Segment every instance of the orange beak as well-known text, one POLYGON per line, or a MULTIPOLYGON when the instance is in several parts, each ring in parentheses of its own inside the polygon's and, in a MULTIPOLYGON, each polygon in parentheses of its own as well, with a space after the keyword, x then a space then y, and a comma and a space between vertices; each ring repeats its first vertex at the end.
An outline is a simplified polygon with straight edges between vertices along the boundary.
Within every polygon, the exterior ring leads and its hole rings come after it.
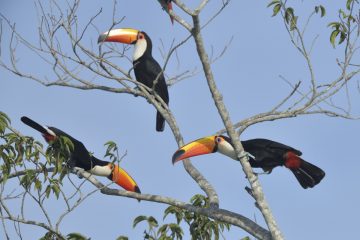
POLYGON ((134 29, 128 28, 123 28, 121 29, 114 29, 104 33, 100 35, 98 39, 98 43, 105 42, 118 42, 128 44, 134 44, 137 40, 138 35, 139 31, 134 29))
POLYGON ((212 153, 217 151, 217 149, 215 141, 215 136, 211 136, 203 138, 202 138, 189 143, 185 145, 176 151, 173 156, 172 159, 173 164, 179 161, 190 157, 207 154, 212 153))
POLYGON ((115 163, 114 168, 112 174, 111 173, 112 179, 110 179, 123 188, 128 191, 139 193, 141 193, 141 192, 138 186, 132 177, 123 169, 117 165, 115 163))

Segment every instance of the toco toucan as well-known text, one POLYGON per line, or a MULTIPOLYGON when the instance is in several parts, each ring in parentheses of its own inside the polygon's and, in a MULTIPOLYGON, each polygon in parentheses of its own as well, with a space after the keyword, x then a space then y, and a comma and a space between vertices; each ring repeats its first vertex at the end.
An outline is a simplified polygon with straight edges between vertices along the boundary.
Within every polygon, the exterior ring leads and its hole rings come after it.
MULTIPOLYGON (((172 0, 158 0, 162 7, 166 12, 170 12, 168 11, 172 10, 172 0)), ((170 14, 170 18, 173 25, 174 22, 174 19, 170 14)))
MULTIPOLYGON (((266 172, 270 173, 276 166, 284 166, 291 170, 300 184, 304 188, 311 188, 318 184, 322 180, 325 175, 324 171, 318 167, 306 161, 299 157, 302 153, 298 150, 280 143, 266 139, 251 139, 246 141, 241 141, 244 149, 250 155, 249 160, 250 165, 255 168, 261 168, 266 172)), ((229 137, 221 135, 215 135, 196 140, 183 146, 174 153, 172 160, 173 164, 176 162, 190 157, 217 152, 221 153, 233 159, 237 160, 234 148, 229 137)))
MULTIPOLYGON (((161 68, 157 61, 153 58, 152 53, 152 43, 150 38, 145 32, 133 29, 127 28, 122 29, 114 29, 104 33, 100 35, 98 39, 98 43, 105 42, 118 42, 128 44, 134 44, 133 63, 136 80, 140 82, 150 88, 155 90, 156 93, 161 97, 163 101, 167 104, 169 103, 169 98, 167 85, 161 68)), ((156 125, 156 131, 163 131, 164 129, 165 120, 159 111, 157 112, 156 125)))
POLYGON ((119 166, 115 164, 105 161, 99 159, 89 154, 88 150, 85 147, 82 142, 81 142, 64 132, 54 127, 42 126, 31 119, 27 117, 23 116, 21 119, 22 122, 40 132, 46 141, 50 144, 54 143, 58 137, 65 136, 70 139, 74 146, 74 148, 72 152, 69 160, 67 164, 69 168, 77 167, 85 170, 92 174, 99 176, 104 176, 108 178, 116 183, 123 188, 128 191, 134 192, 141 193, 139 187, 130 175, 123 169, 119 166))

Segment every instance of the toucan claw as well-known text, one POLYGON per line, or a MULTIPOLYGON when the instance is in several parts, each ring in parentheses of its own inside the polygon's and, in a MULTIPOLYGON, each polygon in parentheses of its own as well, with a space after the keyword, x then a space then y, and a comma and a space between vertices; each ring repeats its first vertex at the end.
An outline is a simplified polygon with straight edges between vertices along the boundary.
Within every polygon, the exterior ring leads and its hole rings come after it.
POLYGON ((83 177, 82 173, 84 170, 83 168, 75 167, 71 169, 71 172, 75 174, 80 179, 84 178, 83 177))
POLYGON ((241 152, 239 158, 240 156, 240 159, 244 157, 246 157, 251 158, 255 160, 255 156, 248 152, 244 151, 241 152))

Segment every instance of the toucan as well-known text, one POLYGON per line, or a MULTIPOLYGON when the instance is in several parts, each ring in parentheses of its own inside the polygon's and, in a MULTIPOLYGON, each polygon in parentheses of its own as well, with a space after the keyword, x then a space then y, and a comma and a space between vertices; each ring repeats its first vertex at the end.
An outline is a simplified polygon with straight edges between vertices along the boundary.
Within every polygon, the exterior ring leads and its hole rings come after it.
MULTIPOLYGON (((168 11, 172 10, 172 0, 158 0, 162 7, 166 12, 170 12, 168 11)), ((170 18, 173 25, 174 22, 174 19, 170 14, 170 18)))
MULTIPOLYGON (((303 154, 300 151, 281 143, 266 139, 257 138, 244 141, 241 141, 244 149, 249 155, 249 162, 252 167, 257 168, 262 168, 266 173, 270 173, 276 166, 284 166, 290 170, 304 189, 313 187, 319 183, 325 176, 325 171, 299 157, 303 154)), ((237 158, 233 145, 229 137, 221 135, 214 135, 207 137, 201 138, 187 144, 182 147, 175 152, 172 158, 173 164, 181 160, 194 156, 218 152, 236 160, 237 158)))
MULTIPOLYGON (((121 29, 114 29, 104 33, 100 35, 98 39, 98 43, 105 42, 118 42, 128 44, 134 44, 133 63, 136 80, 140 82, 150 88, 155 90, 156 93, 161 97, 163 101, 167 104, 169 103, 169 98, 167 85, 164 76, 162 69, 156 60, 152 57, 152 42, 149 36, 145 32, 133 29, 127 28, 121 29)), ((156 123, 156 130, 160 132, 164 130, 165 119, 163 117, 160 112, 157 112, 156 123)))
POLYGON ((116 164, 98 159, 92 155, 90 155, 83 143, 74 138, 68 134, 59 129, 52 127, 43 126, 39 124, 31 119, 24 116, 20 118, 22 122, 40 132, 44 138, 47 143, 52 144, 61 136, 64 136, 71 140, 74 146, 74 148, 72 152, 69 160, 67 164, 70 169, 76 167, 81 168, 90 173, 99 176, 104 176, 113 181, 117 184, 123 188, 128 191, 134 192, 141 193, 139 187, 130 175, 126 171, 116 164))

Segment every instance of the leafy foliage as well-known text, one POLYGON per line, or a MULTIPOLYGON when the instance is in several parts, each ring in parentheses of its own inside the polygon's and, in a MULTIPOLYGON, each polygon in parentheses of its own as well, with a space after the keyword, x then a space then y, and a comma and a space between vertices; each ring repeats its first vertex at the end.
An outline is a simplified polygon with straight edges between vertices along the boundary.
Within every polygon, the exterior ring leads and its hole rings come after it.
POLYGON ((11 121, 10 120, 8 116, 4 113, 0 111, 0 134, 4 134, 5 130, 9 125, 11 121))
POLYGON ((315 6, 315 13, 319 13, 320 11, 320 16, 323 17, 326 15, 326 9, 321 5, 317 6, 315 6))
POLYGON ((68 234, 66 239, 69 240, 88 240, 91 238, 88 238, 83 235, 79 233, 71 233, 69 234, 68 234))
MULTIPOLYGON (((213 220, 205 216, 182 209, 175 206, 171 206, 165 209, 163 219, 172 214, 176 219, 176 223, 166 223, 159 227, 158 221, 152 216, 148 217, 142 215, 135 218, 133 223, 133 227, 135 227, 141 222, 147 222, 148 229, 144 231, 144 239, 148 239, 152 240, 156 239, 163 240, 170 240, 175 239, 179 240, 183 239, 184 234, 180 224, 184 222, 189 228, 190 233, 193 240, 198 239, 204 239, 208 240, 213 239, 217 240, 220 238, 220 234, 225 230, 229 230, 231 225, 219 221, 213 220)), ((189 199, 192 205, 201 208, 210 208, 209 199, 202 195, 198 194, 189 199)))
POLYGON ((58 198, 61 190, 62 180, 67 172, 67 169, 64 163, 66 163, 70 157, 70 155, 74 148, 72 141, 66 137, 60 137, 52 144, 47 148, 45 156, 47 161, 43 163, 39 161, 42 154, 44 157, 43 145, 39 142, 35 141, 32 137, 23 136, 10 127, 10 118, 4 113, 0 112, 0 140, 2 143, 0 146, 0 157, 2 160, 0 167, 1 174, 0 183, 5 183, 11 174, 16 172, 23 171, 20 177, 20 184, 24 189, 29 190, 32 188, 41 196, 48 198, 52 192, 58 198), (51 176, 49 176, 48 167, 54 167, 51 176))
MULTIPOLYGON (((333 31, 331 32, 330 37, 330 41, 333 47, 337 46, 336 45, 336 39, 339 39, 337 45, 338 45, 342 44, 349 35, 350 34, 353 27, 352 25, 357 22, 357 21, 353 14, 354 8, 354 4, 357 2, 354 0, 347 0, 346 4, 346 8, 345 10, 341 9, 339 9, 339 21, 332 22, 328 24, 328 27, 331 27, 333 31)), ((357 25, 359 24, 358 22, 357 25)))
POLYGON ((106 152, 104 157, 108 157, 109 156, 112 162, 117 162, 119 157, 117 144, 116 143, 112 141, 109 141, 105 143, 104 146, 107 146, 106 152))
MULTIPOLYGON (((356 0, 346 0, 345 9, 339 9, 339 21, 334 21, 329 23, 328 26, 332 28, 332 31, 330 35, 330 42, 332 45, 334 47, 343 43, 349 36, 354 29, 354 28, 359 26, 360 17, 353 14, 359 12, 355 10, 355 6, 360 3, 356 0)), ((272 0, 266 7, 272 7, 273 11, 272 16, 277 16, 280 12, 284 20, 290 31, 292 31, 297 28, 298 16, 295 15, 295 11, 292 7, 288 7, 285 5, 286 1, 276 0, 272 0)), ((326 14, 326 8, 322 5, 318 5, 314 7, 314 12, 318 14, 323 18, 326 14)))
POLYGON ((274 0, 268 4, 267 7, 273 7, 273 17, 277 15, 283 10, 283 13, 285 22, 289 27, 290 31, 294 30, 296 26, 298 18, 294 13, 294 9, 291 7, 286 7, 284 3, 282 1, 278 0, 274 0))
POLYGON ((67 238, 63 238, 56 234, 50 231, 49 231, 42 237, 38 240, 87 240, 91 239, 79 233, 70 233, 65 237, 67 238))

